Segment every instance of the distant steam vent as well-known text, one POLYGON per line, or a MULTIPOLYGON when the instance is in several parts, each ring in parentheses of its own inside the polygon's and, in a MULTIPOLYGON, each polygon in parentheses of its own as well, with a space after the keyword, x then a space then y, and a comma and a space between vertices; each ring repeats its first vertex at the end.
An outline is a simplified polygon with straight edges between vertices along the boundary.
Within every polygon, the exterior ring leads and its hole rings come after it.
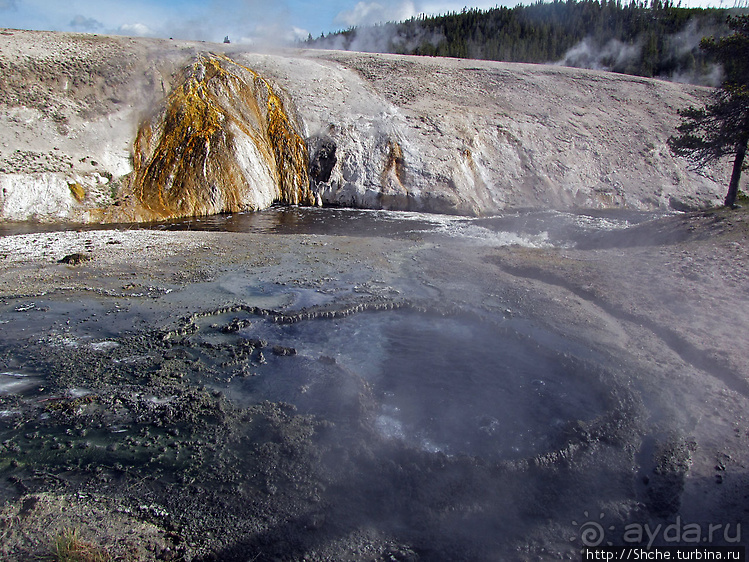
POLYGON ((134 145, 134 162, 133 190, 143 209, 144 218, 162 218, 204 215, 266 208, 275 202, 294 204, 316 204, 310 187, 307 150, 300 124, 290 111, 293 107, 285 93, 255 72, 222 55, 203 53, 182 71, 177 84, 154 115, 140 125, 134 145))

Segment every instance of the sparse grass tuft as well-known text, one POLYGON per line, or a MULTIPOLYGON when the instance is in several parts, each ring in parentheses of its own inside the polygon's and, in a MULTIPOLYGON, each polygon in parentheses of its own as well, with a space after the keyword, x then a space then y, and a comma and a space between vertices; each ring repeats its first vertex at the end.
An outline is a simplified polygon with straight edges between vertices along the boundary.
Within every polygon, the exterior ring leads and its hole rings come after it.
POLYGON ((85 541, 80 537, 78 529, 74 528, 64 530, 55 537, 53 546, 51 559, 57 562, 109 562, 111 558, 104 550, 90 542, 85 541))

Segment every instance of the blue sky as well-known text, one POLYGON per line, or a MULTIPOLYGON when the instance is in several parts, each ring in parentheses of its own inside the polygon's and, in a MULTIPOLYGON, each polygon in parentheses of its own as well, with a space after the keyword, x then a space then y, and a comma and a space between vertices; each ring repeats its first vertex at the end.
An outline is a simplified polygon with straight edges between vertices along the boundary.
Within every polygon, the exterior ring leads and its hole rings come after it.
MULTIPOLYGON (((310 2, 297 0, 0 0, 0 27, 27 29, 105 33, 139 36, 149 36, 212 41, 221 41, 227 34, 234 43, 262 44, 277 44, 297 38, 306 38, 309 33, 315 36, 356 25, 363 25, 384 21, 403 20, 422 13, 437 14, 461 10, 464 6, 486 8, 502 5, 516 5, 518 0, 474 2, 443 0, 319 0, 310 2)), ((681 0, 684 6, 732 7, 735 0, 681 0)))

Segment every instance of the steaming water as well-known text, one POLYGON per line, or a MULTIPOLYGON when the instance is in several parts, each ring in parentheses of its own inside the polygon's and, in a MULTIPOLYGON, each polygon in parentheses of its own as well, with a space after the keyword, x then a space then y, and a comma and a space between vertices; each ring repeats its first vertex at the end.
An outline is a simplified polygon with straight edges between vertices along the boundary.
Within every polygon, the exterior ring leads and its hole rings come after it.
MULTIPOLYGON (((174 220, 158 223, 95 225, 74 225, 78 229, 88 230, 120 228, 126 229, 185 230, 240 232, 271 234, 309 234, 386 237, 431 236, 445 236, 475 241, 485 244, 499 246, 516 245, 530 247, 573 247, 582 241, 590 243, 590 237, 604 232, 621 231, 663 216, 663 213, 617 210, 604 210, 575 213, 555 211, 521 210, 490 217, 478 218, 410 212, 332 208, 296 207, 274 207, 263 211, 174 220)), ((30 222, 0 222, 0 236, 40 232, 48 232, 70 229, 70 225, 45 224, 30 222)))
MULTIPOLYGON (((284 313, 318 309, 346 299, 361 302, 352 281, 342 278, 323 289, 269 282, 241 268, 227 270, 214 278, 156 298, 66 294, 0 302, 0 395, 40 402, 49 392, 45 379, 51 369, 74 369, 79 356, 122 373, 134 373, 175 360, 185 383, 217 389, 241 405, 283 401, 327 424, 321 438, 329 451, 321 462, 335 475, 338 465, 346 471, 323 495, 324 504, 330 506, 332 526, 344 528, 373 525, 370 511, 380 513, 384 529, 428 549, 447 536, 459 550, 430 559, 534 559, 514 553, 504 558, 456 555, 479 544, 500 550, 538 523, 555 517, 545 498, 566 497, 572 506, 582 493, 580 508, 572 516, 559 506, 562 526, 598 504, 597 497, 618 497, 617 445, 601 445, 600 465, 614 472, 580 474, 579 482, 565 470, 544 469, 543 459, 560 458, 581 434, 599 436, 627 423, 626 387, 616 372, 607 371, 607 360, 566 335, 543 330, 533 319, 473 310, 439 311, 439 301, 424 307, 359 312, 343 317, 316 316, 293 323, 278 323, 271 317, 243 310, 198 316, 195 331, 169 342, 168 348, 139 343, 152 327, 160 328, 194 312, 210 312, 210 302, 239 302, 284 313), (254 342, 247 355, 234 360, 247 341, 254 342), (512 467, 532 466, 528 473, 512 467), (55 363, 58 354, 69 359, 55 363)), ((495 217, 475 218, 339 209, 277 208, 258 213, 229 215, 147 225, 154 229, 235 231, 274 234, 322 234, 440 241, 461 240, 470 246, 587 247, 607 233, 621 240, 656 216, 648 213, 565 213, 549 211, 514 212, 495 217)), ((74 396, 86 393, 85 384, 78 380, 62 390, 74 396)), ((5 234, 33 230, 33 225, 6 227, 5 234)), ((11 407, 0 415, 11 418, 19 413, 11 407)), ((565 531, 561 541, 568 547, 570 535, 565 531)))
MULTIPOLYGON (((230 391, 241 400, 256 402, 267 400, 293 403, 300 412, 330 418, 362 398, 371 405, 365 415, 383 438, 396 440, 423 450, 448 454, 467 454, 492 459, 519 458, 552 450, 572 423, 589 420, 603 413, 607 406, 604 392, 595 376, 580 363, 562 359, 560 352, 542 346, 512 329, 496 326, 469 316, 446 316, 402 310, 356 314, 342 319, 319 319, 279 325, 258 317, 240 332, 240 336, 296 349, 297 355, 278 357, 266 352, 264 364, 255 366, 255 375, 232 385, 230 391)), ((217 342, 218 335, 202 325, 199 340, 217 342)))
MULTIPOLYGON (((295 357, 276 357, 266 352, 263 363, 255 366, 253 376, 229 387, 228 391, 241 400, 252 402, 267 400, 293 403, 302 412, 327 417, 351 414, 346 405, 366 397, 373 404, 367 413, 370 423, 381 436, 430 452, 473 455, 491 459, 514 459, 543 453, 557 447, 572 424, 598 417, 607 410, 604 388, 583 365, 561 361, 561 354, 575 346, 560 337, 537 330, 506 322, 501 328, 469 317, 438 317, 428 314, 399 311, 363 313, 340 319, 319 319, 280 325, 261 318, 253 319, 239 335, 295 349, 295 357)), ((484 219, 418 213, 344 209, 278 208, 258 213, 226 215, 170 222, 153 227, 170 230, 201 230, 290 234, 317 234, 380 237, 404 237, 440 240, 446 237, 492 246, 573 247, 602 233, 621 232, 655 218, 654 213, 626 212, 567 213, 552 211, 522 211, 484 219)), ((263 306, 279 304, 294 310, 333 302, 336 297, 302 289, 251 285, 243 277, 224 279, 222 289, 263 306)), ((199 337, 218 342, 223 338, 204 323, 199 337)), ((576 349, 576 355, 591 356, 586 350, 576 349)))
MULTIPOLYGON (((253 365, 254 375, 221 388, 245 402, 278 401, 294 403, 302 412, 326 416, 363 396, 372 403, 366 415, 380 435, 428 451, 498 458, 517 458, 544 452, 558 441, 571 423, 592 419, 607 409, 601 390, 584 368, 560 361, 560 354, 573 348, 562 338, 504 320, 501 327, 470 317, 443 317, 394 309, 386 312, 362 313, 341 319, 315 319, 282 326, 260 317, 250 318, 239 336, 295 349, 294 357, 277 357, 266 350, 264 360, 253 365)), ((654 217, 646 212, 579 214, 544 211, 517 212, 489 218, 472 218, 425 214, 340 209, 274 208, 263 212, 209 217, 156 224, 149 227, 172 230, 207 230, 295 234, 325 234, 381 237, 458 238, 486 245, 573 246, 601 231, 623 231, 654 217)), ((51 300, 19 304, 2 314, 6 344, 72 318, 77 320, 64 338, 46 337, 51 345, 86 345, 100 354, 117 348, 117 336, 154 322, 158 314, 132 303, 123 309, 94 299, 89 302, 51 300)), ((258 286, 250 279, 235 273, 175 298, 184 299, 194 296, 193 310, 200 310, 199 299, 229 293, 262 308, 298 309, 330 304, 354 288, 339 287, 330 294, 308 289, 273 284, 258 286)), ((195 338, 203 342, 227 341, 212 316, 195 338)), ((19 375, 2 375, 0 393, 32 385, 19 375)), ((231 379, 231 369, 226 369, 226 379, 231 379)))
POLYGON ((295 207, 281 207, 255 213, 245 213, 180 220, 148 226, 168 230, 196 230, 293 234, 315 234, 386 237, 425 236, 443 236, 472 240, 485 244, 499 246, 516 245, 530 247, 571 247, 597 233, 623 230, 664 215, 651 212, 625 211, 592 211, 584 213, 527 210, 508 213, 491 217, 477 218, 422 213, 373 210, 295 207))

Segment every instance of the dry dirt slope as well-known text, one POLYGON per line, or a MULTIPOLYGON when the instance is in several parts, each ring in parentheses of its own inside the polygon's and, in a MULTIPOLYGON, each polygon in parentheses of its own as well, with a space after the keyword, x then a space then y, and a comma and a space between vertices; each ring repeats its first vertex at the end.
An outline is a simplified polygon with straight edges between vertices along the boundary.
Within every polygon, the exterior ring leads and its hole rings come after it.
POLYGON ((120 212, 126 207, 134 141, 140 122, 153 113, 174 85, 179 71, 203 51, 223 52, 286 90, 296 106, 286 109, 299 115, 313 158, 323 142, 335 151, 330 173, 322 175, 318 187, 323 203, 468 214, 486 214, 510 207, 602 207, 665 208, 719 203, 724 189, 725 169, 707 170, 715 181, 689 171, 687 163, 672 157, 665 143, 679 122, 677 109, 703 100, 709 91, 690 86, 569 68, 444 59, 334 52, 290 51, 270 55, 235 51, 233 46, 105 36, 2 30, 0 40, 0 218, 91 221, 136 218, 120 212))

